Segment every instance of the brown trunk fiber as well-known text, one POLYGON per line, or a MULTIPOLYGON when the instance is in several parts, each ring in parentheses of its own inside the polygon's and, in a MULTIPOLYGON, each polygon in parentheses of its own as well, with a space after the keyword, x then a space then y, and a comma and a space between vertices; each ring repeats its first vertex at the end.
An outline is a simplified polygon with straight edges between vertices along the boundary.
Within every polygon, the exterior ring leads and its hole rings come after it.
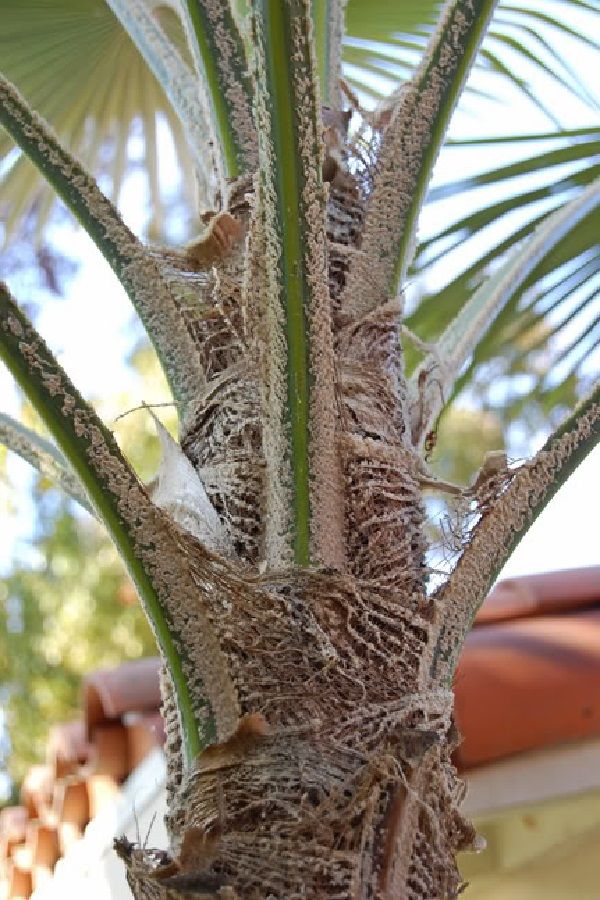
MULTIPOLYGON (((270 558, 265 549, 265 458, 261 388, 260 291, 242 290, 243 261, 234 255, 211 275, 200 275, 204 313, 199 317, 180 300, 201 348, 208 389, 183 429, 181 445, 206 485, 208 496, 231 534, 239 565, 219 561, 192 542, 181 558, 197 588, 201 619, 189 605, 180 608, 191 650, 206 621, 214 632, 232 708, 240 712, 237 725, 217 719, 218 741, 183 772, 177 716, 165 678, 169 773, 169 853, 145 850, 118 841, 135 897, 178 900, 189 897, 217 897, 244 900, 429 900, 456 896, 460 885, 454 851, 471 843, 474 834, 457 812, 462 793, 449 757, 456 740, 452 723, 452 695, 432 674, 438 611, 425 589, 425 518, 419 481, 421 460, 410 436, 415 397, 409 400, 399 350, 400 300, 381 297, 377 306, 358 318, 343 306, 348 261, 359 247, 364 195, 348 172, 331 183, 328 208, 329 286, 335 346, 336 441, 342 479, 345 523, 332 518, 331 528, 342 528, 343 560, 335 569, 270 571, 260 576, 270 558)), ((248 195, 241 190, 236 215, 248 217, 248 195)), ((207 661, 200 639, 197 660, 207 661)))
POLYGON ((311 736, 287 733, 240 743, 237 747, 223 745, 187 779, 180 798, 183 839, 174 858, 131 849, 125 852, 134 897, 237 897, 249 900, 315 898, 345 900, 455 897, 461 882, 452 857, 472 836, 453 810, 451 797, 447 793, 453 779, 440 759, 442 748, 431 748, 413 770, 390 749, 369 758, 311 736))
MULTIPOLYGON (((460 885, 453 854, 472 842, 473 832, 456 811, 462 792, 448 756, 455 743, 450 692, 420 683, 418 642, 427 636, 426 621, 413 613, 411 625, 398 607, 392 618, 389 601, 371 594, 368 605, 352 578, 312 573, 261 586, 236 597, 236 643, 227 647, 243 713, 234 735, 207 749, 173 789, 168 823, 172 842, 170 854, 135 848, 125 842, 119 843, 135 898, 219 897, 246 900, 317 898, 344 900, 421 900, 456 896, 460 885), (387 619, 385 632, 375 625, 387 619), (252 647, 251 657, 241 647, 252 647)), ((224 646, 232 632, 225 613, 219 627, 224 646)))

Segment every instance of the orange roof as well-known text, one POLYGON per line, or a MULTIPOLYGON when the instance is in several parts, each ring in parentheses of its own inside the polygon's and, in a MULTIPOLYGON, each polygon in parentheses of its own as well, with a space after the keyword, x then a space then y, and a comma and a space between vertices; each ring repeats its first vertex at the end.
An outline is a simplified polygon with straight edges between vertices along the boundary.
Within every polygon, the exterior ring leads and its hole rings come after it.
POLYGON ((458 767, 465 770, 528 750, 539 749, 600 734, 600 566, 505 580, 495 587, 479 612, 462 652, 454 683, 456 719, 464 740, 454 758, 458 767))
POLYGON ((159 710, 158 659, 144 660, 126 664, 114 670, 95 671, 84 682, 84 719, 60 724, 51 730, 47 745, 47 763, 31 767, 23 783, 21 792, 22 806, 5 808, 0 813, 0 897, 25 899, 52 874, 56 862, 81 836, 86 825, 107 804, 113 802, 119 790, 119 785, 153 748, 164 743, 164 729, 159 710))

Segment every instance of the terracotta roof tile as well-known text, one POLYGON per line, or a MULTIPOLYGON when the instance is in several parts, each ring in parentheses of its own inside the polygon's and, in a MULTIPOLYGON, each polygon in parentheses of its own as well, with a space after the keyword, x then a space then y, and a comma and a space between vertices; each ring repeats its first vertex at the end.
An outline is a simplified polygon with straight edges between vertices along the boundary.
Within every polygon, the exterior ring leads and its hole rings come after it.
POLYGON ((56 862, 60 855, 59 840, 57 830, 37 821, 33 821, 28 824, 27 835, 27 842, 32 848, 32 864, 31 868, 33 889, 38 888, 51 877, 56 862))
POLYGON ((93 771, 98 774, 108 775, 118 782, 122 781, 130 771, 129 762, 127 731, 120 722, 111 722, 95 728, 93 746, 93 771))
POLYGON ((92 748, 90 744, 86 739, 85 724, 82 718, 68 722, 62 723, 53 727, 50 732, 47 745, 47 758, 54 767, 54 778, 59 779, 76 772, 78 768, 89 760, 92 748))
POLYGON ((88 808, 90 820, 94 818, 100 811, 115 800, 119 793, 119 787, 113 778, 107 775, 100 775, 92 774, 86 778, 86 782, 88 799, 88 808))
POLYGON ((8 867, 7 875, 6 896, 7 900, 27 900, 32 892, 32 879, 30 871, 21 869, 15 862, 11 860, 8 867))
POLYGON ((160 713, 157 709, 154 713, 136 714, 127 718, 128 765, 130 770, 135 769, 153 748, 164 743, 165 739, 164 721, 160 713))
POLYGON ((494 587, 476 616, 475 624, 480 625, 519 618, 544 615, 569 611, 600 603, 600 565, 538 574, 503 580, 494 587))
POLYGON ((0 898, 28 898, 33 890, 50 877, 57 859, 79 840, 87 824, 103 807, 114 801, 119 791, 119 785, 152 749, 164 741, 164 727, 159 711, 158 660, 150 659, 128 664, 110 672, 97 671, 87 679, 84 692, 84 719, 53 727, 47 746, 47 765, 32 767, 25 778, 22 789, 23 806, 6 808, 0 812, 0 898))
POLYGON ((14 844, 22 842, 25 838, 28 816, 28 809, 24 806, 14 806, 5 808, 0 811, 0 835, 5 843, 14 844))
POLYGON ((600 605, 595 608, 549 616, 536 616, 475 628, 469 636, 455 677, 456 719, 464 738, 456 757, 460 768, 468 768, 525 751, 577 740, 600 734, 600 605))
POLYGON ((118 718, 128 712, 156 711, 160 706, 160 690, 157 676, 159 663, 153 658, 146 658, 126 663, 114 669, 98 670, 87 676, 84 682, 84 707, 87 739, 91 739, 95 728, 109 720, 118 718))

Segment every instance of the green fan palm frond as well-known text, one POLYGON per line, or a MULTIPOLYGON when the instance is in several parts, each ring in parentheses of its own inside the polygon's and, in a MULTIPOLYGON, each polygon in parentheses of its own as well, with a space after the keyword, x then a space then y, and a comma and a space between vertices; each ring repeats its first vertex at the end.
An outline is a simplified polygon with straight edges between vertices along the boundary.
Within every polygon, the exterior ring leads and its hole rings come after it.
MULTIPOLYGON (((433 188, 429 193, 430 216, 445 225, 436 228, 419 246, 411 273, 422 293, 409 319, 409 326, 428 342, 438 336, 460 310, 475 288, 550 214, 576 196, 600 175, 600 130, 594 127, 520 138, 456 141, 456 151, 467 146, 486 148, 509 144, 520 150, 515 161, 433 188), (460 197, 468 198, 468 213, 460 214, 465 205, 448 204, 460 197), (498 187, 502 187, 502 199, 488 199, 498 187), (443 271, 443 287, 433 288, 443 271), (471 250, 465 263, 465 247, 471 250)), ((586 390, 585 370, 588 359, 597 348, 600 335, 600 252, 597 210, 577 223, 563 240, 533 269, 474 351, 468 368, 456 386, 456 393, 472 381, 476 371, 489 380, 490 371, 514 381, 525 374, 529 379, 528 402, 535 399, 546 414, 572 405, 577 396, 577 387, 586 390)), ((519 403, 509 409, 509 416, 518 410, 519 403)))
MULTIPOLYGON (((412 283, 410 328, 426 342, 437 338, 466 302, 476 287, 552 212, 584 190, 600 174, 600 129, 596 126, 599 100, 574 68, 571 54, 563 48, 599 48, 593 28, 581 27, 584 21, 591 25, 597 5, 576 0, 541 3, 500 2, 467 85, 466 100, 475 93, 492 102, 502 95, 504 80, 555 125, 552 131, 532 135, 488 136, 478 139, 449 141, 443 151, 446 171, 467 172, 466 153, 478 174, 437 184, 428 192, 419 242, 409 277, 412 283), (574 100, 590 127, 565 129, 552 102, 556 89, 574 100), (473 164, 473 149, 480 149, 480 159, 473 164)), ((491 367, 514 381, 524 374, 535 384, 531 393, 545 413, 574 404, 579 386, 585 390, 587 361, 600 344, 598 297, 598 213, 578 222, 567 238, 530 273, 476 349, 456 390, 470 383, 476 371, 489 378, 491 367)), ((345 75, 364 101, 375 103, 412 75, 443 4, 433 1, 395 5, 382 1, 350 0, 347 13, 348 32, 344 50, 345 75)), ((500 128, 509 118, 507 108, 498 104, 500 128)), ((417 362, 419 352, 408 350, 409 365, 417 362)))
MULTIPOLYGON (((7 0, 2 5, 0 24, 0 53, 5 74, 53 126, 63 140, 90 170, 101 176, 112 198, 118 200, 125 174, 140 156, 130 140, 134 135, 143 141, 144 166, 154 219, 154 229, 158 230, 169 197, 157 178, 159 151, 157 124, 162 119, 170 131, 188 199, 194 197, 193 165, 179 121, 163 92, 129 37, 103 0, 7 0)), ((40 234, 53 205, 52 192, 27 160, 15 151, 8 135, 0 133, 0 155, 4 158, 3 203, 4 239, 15 234, 24 216, 35 209, 40 234)), ((184 46, 183 34, 174 10, 163 4, 154 9, 164 30, 179 46, 184 46)))
MULTIPOLYGON (((134 133, 142 137, 144 162, 155 233, 159 232, 169 194, 158 178, 158 122, 165 123, 172 136, 189 210, 195 199, 194 166, 179 120, 132 42, 104 0, 8 0, 3 6, 0 39, 4 69, 34 107, 40 110, 89 169, 102 176, 108 192, 116 199, 133 160, 129 139, 134 133)), ((483 157, 504 145, 514 144, 513 159, 502 165, 492 165, 476 175, 435 186, 427 196, 425 221, 435 215, 435 225, 418 245, 411 273, 421 300, 410 317, 410 327, 426 341, 440 333, 483 277, 551 211, 586 187, 600 172, 600 133, 597 127, 565 130, 557 126, 546 134, 450 141, 458 172, 463 168, 460 153, 480 145, 483 157), (469 212, 457 214, 457 197, 469 197, 469 212), (465 241, 474 249, 467 263, 459 262, 465 241), (444 270, 443 288, 436 289, 436 271, 444 270), (493 191, 500 185, 504 193, 499 200, 493 191)), ((501 355, 512 372, 534 371, 538 396, 551 403, 578 379, 598 341, 595 313, 597 253, 593 221, 583 222, 528 278, 473 356, 471 370, 501 355), (559 370, 565 376, 561 383, 548 383, 546 364, 564 355, 578 335, 583 339, 581 347, 568 353, 559 370)), ((554 115, 538 86, 544 84, 567 92, 596 120, 598 100, 578 76, 562 47, 569 41, 596 48, 593 31, 578 27, 578 16, 591 13, 595 5, 578 0, 512 3, 507 0, 498 7, 467 88, 482 101, 506 80, 552 119, 554 115)), ((345 78, 375 102, 413 74, 443 4, 435 0, 390 5, 386 0, 350 0, 346 9, 347 33, 344 49, 345 78)), ((5 238, 15 234, 23 217, 34 212, 40 232, 54 204, 53 195, 39 176, 1 134, 5 238)), ((192 67, 182 27, 172 2, 148 3, 166 33, 192 67)))
MULTIPOLYGON (((134 46, 104 0, 8 0, 3 4, 0 40, 4 73, 55 128, 90 170, 107 175, 112 198, 117 199, 131 155, 123 142, 135 126, 145 142, 145 170, 156 174, 158 154, 156 116, 164 118, 172 135, 180 169, 185 181, 184 197, 192 204, 195 193, 192 162, 178 118, 134 46)), ((347 34, 344 51, 347 79, 376 100, 410 76, 417 64, 442 4, 436 0, 391 5, 384 0, 350 0, 347 9, 347 34)), ((541 11, 506 3, 501 5, 481 54, 481 66, 510 78, 527 94, 532 92, 519 69, 519 60, 530 62, 590 106, 598 103, 572 73, 568 60, 555 49, 546 32, 559 31, 596 47, 594 41, 571 26, 567 17, 557 18, 554 2, 541 11), (506 58, 507 50, 513 51, 508 65, 506 58)), ((53 200, 27 162, 9 155, 11 144, 5 136, 0 136, 0 152, 5 158, 6 234, 12 234, 25 213, 35 208, 40 230, 46 220, 53 200)), ((172 41, 185 52, 184 32, 175 12, 177 4, 158 2, 149 4, 172 41)), ((159 227, 167 197, 156 176, 148 180, 156 231, 159 227)), ((589 9, 591 5, 569 0, 569 7, 589 9)), ((473 83, 470 89, 481 94, 487 93, 481 85, 473 83)))
MULTIPOLYGON (((433 223, 421 237, 410 275, 414 286, 410 327, 420 338, 430 341, 439 335, 462 307, 477 285, 552 212, 588 186, 600 174, 600 130, 596 124, 600 100, 574 67, 573 48, 599 49, 592 23, 597 4, 570 0, 561 3, 509 2, 500 2, 467 86, 466 103, 470 94, 489 92, 499 100, 505 82, 525 98, 555 126, 549 133, 506 137, 493 135, 467 141, 450 141, 444 151, 447 168, 465 172, 465 150, 480 147, 483 168, 477 175, 438 184, 428 192, 423 223, 433 223), (564 129, 553 101, 556 90, 573 99, 590 128, 564 129), (507 151, 512 144, 512 158, 503 165, 486 163, 507 151)), ((535 398, 546 414, 573 404, 579 389, 585 390, 587 361, 600 345, 598 258, 598 213, 577 224, 570 235, 529 275, 477 348, 456 390, 469 384, 478 371, 484 379, 500 371, 510 382, 525 374, 534 386, 527 399, 535 398)), ((442 5, 435 1, 403 4, 401 10, 383 1, 349 0, 348 31, 344 53, 347 79, 365 101, 374 103, 411 76, 442 5)), ((500 121, 509 119, 506 107, 498 106, 500 121)), ((409 353, 409 362, 417 362, 418 352, 409 353)))
MULTIPOLYGON (((576 27, 571 20, 574 12, 593 12, 596 8, 591 4, 570 0, 560 3, 553 0, 544 4, 513 3, 506 0, 500 3, 479 56, 469 88, 477 92, 483 90, 476 75, 488 71, 511 83, 551 116, 551 111, 546 109, 545 98, 529 84, 528 71, 539 71, 548 77, 549 81, 566 89, 591 108, 598 110, 600 101, 578 78, 566 52, 556 49, 556 36, 567 37, 595 49, 600 48, 600 42, 576 27)), ((349 0, 347 11, 347 32, 344 49, 346 76, 351 84, 374 102, 383 98, 401 82, 411 77, 444 4, 438 0, 393 4, 383 0, 349 0)))

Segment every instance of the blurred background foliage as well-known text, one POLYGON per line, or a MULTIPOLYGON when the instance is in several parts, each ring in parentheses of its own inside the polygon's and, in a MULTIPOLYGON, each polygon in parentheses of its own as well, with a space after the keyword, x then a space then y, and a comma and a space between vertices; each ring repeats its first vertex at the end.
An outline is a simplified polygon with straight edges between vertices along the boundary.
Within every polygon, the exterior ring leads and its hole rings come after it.
MULTIPOLYGON (((31 764, 43 760, 46 736, 51 724, 77 717, 80 706, 81 677, 93 668, 115 665, 124 660, 154 653, 154 640, 115 549, 93 521, 74 517, 66 501, 48 502, 51 498, 42 496, 40 500, 37 533, 32 545, 41 557, 39 566, 16 565, 0 586, 0 674, 2 703, 10 742, 10 752, 4 766, 17 783, 31 764)), ((47 489, 38 484, 36 493, 44 495, 47 489)))
MULTIPOLYGON (((37 517, 27 559, 16 562, 0 584, 0 701, 4 714, 5 739, 0 766, 17 785, 30 765, 43 760, 48 729, 54 724, 77 716, 80 711, 82 675, 96 668, 114 666, 125 660, 157 653, 155 641, 118 554, 101 526, 53 487, 45 478, 36 475, 32 489, 37 517)), ((116 420, 115 415, 125 413, 135 402, 129 394, 125 393, 101 399, 96 406, 112 427, 121 447, 145 482, 154 475, 161 456, 153 421, 146 410, 136 410, 116 420)), ((163 374, 150 347, 144 343, 133 352, 130 362, 142 379, 149 396, 166 392, 163 374)), ((43 426, 29 404, 23 404, 21 414, 23 423, 43 434, 43 426)), ((160 418, 175 434, 176 416, 173 407, 159 410, 160 418)), ((4 495, 0 513, 3 518, 10 512, 5 505, 14 499, 4 479, 4 495)), ((0 447, 0 478, 6 478, 6 451, 0 447)))
MULTIPOLYGON (((578 48, 598 50, 597 3, 584 0, 502 0, 460 106, 472 128, 452 133, 427 200, 407 292, 408 325, 425 341, 434 339, 484 278, 549 213, 600 174, 599 104, 595 79, 582 77, 576 65, 578 48), (532 133, 514 133, 509 111, 511 100, 529 103, 538 123, 532 133), (481 110, 495 109, 496 131, 483 134, 477 130, 481 110), (576 126, 561 117, 566 103, 580 112, 576 126)), ((158 85, 104 0, 1 0, 0 55, 4 72, 98 178, 100 185, 121 206, 126 222, 152 242, 180 243, 197 230, 203 206, 180 125, 158 85), (135 203, 125 197, 133 178, 136 182, 135 203)), ((5 714, 4 766, 17 781, 28 764, 42 758, 47 727, 77 711, 81 675, 93 668, 154 651, 154 644, 117 556, 96 524, 39 477, 32 486, 37 516, 27 559, 17 558, 0 588, 0 695, 5 714)), ((443 479, 468 483, 486 451, 506 446, 512 456, 524 455, 574 404, 590 383, 591 361, 600 347, 598 218, 587 217, 538 268, 477 349, 448 410, 439 423, 431 464, 443 479)), ((65 292, 79 264, 62 237, 59 244, 51 238, 69 218, 29 163, 0 131, 0 244, 4 245, 1 277, 18 280, 23 300, 43 292, 45 306, 65 292)), ((443 3, 432 0, 348 0, 345 76, 367 109, 411 76, 443 3)), ((125 390, 95 402, 144 481, 154 476, 160 453, 149 414, 141 410, 116 420, 140 398, 125 390)), ((140 373, 146 399, 169 396, 153 352, 142 340, 128 362, 140 373)), ((173 43, 183 47, 176 1, 148 0, 173 43)), ((6 482, 7 455, 0 446, 0 515, 10 517, 14 497, 6 482)), ((23 406, 22 421, 42 431, 30 408, 23 406)), ((175 433, 175 410, 166 408, 158 412, 175 433)), ((409 346, 407 364, 414 367, 420 354, 409 346)), ((40 306, 29 302, 29 311, 35 318, 40 306)))

